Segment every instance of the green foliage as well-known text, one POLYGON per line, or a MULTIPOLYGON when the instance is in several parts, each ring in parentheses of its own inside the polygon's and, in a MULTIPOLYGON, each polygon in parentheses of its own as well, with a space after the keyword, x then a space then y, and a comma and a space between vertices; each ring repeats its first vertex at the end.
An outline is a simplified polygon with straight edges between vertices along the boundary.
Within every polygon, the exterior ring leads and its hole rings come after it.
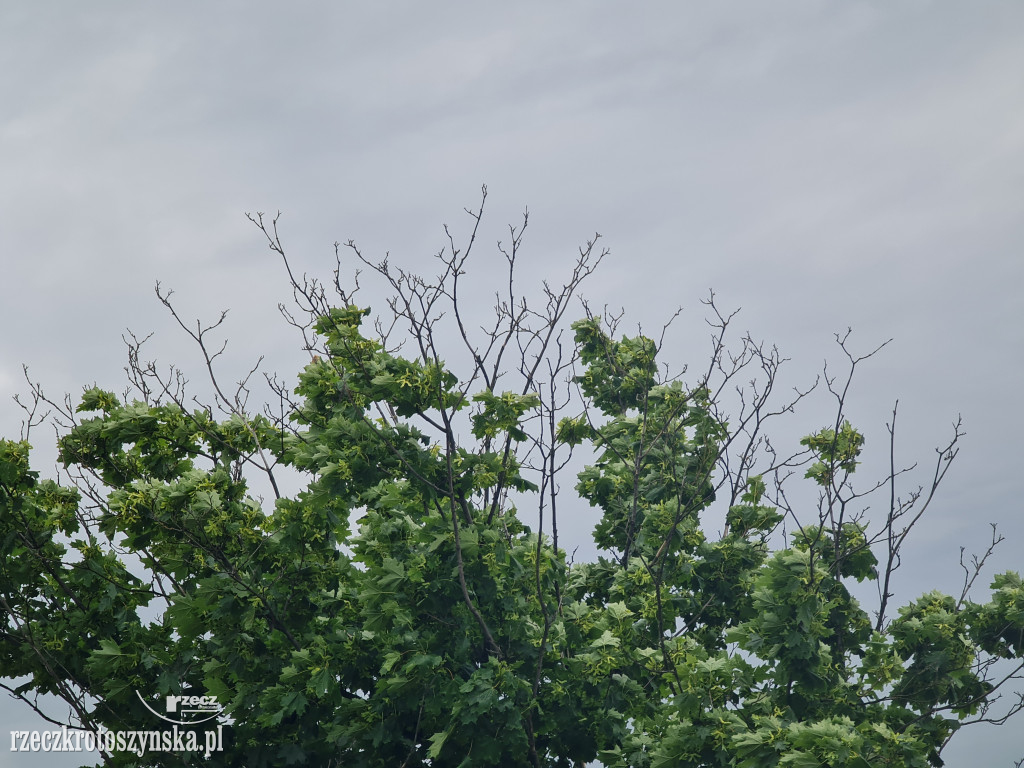
MULTIPOLYGON (((221 421, 177 403, 124 402, 109 392, 89 388, 76 409, 82 417, 59 442, 64 465, 95 480, 88 493, 37 477, 25 442, 0 442, 0 668, 23 695, 44 691, 66 696, 80 726, 130 729, 145 727, 136 692, 152 696, 199 690, 218 696, 231 714, 228 749, 205 762, 226 765, 463 766, 576 765, 599 758, 606 766, 915 767, 940 764, 939 751, 963 718, 976 713, 994 689, 977 667, 981 657, 1021 658, 1024 653, 1024 585, 1015 573, 995 578, 992 601, 979 605, 931 592, 902 609, 889 626, 874 627, 847 584, 878 576, 867 525, 828 519, 794 530, 792 544, 772 551, 768 543, 783 518, 758 474, 737 478, 722 534, 710 535, 700 517, 721 492, 720 459, 733 436, 706 388, 659 381, 656 342, 644 337, 614 339, 595 317, 573 324, 587 411, 555 421, 554 405, 535 391, 472 390, 435 356, 403 359, 360 328, 369 311, 347 305, 319 314, 315 326, 323 351, 300 373, 289 423, 237 412, 221 421), (593 451, 575 489, 601 516, 593 536, 602 553, 595 562, 575 562, 516 507, 544 498, 554 474, 531 478, 518 445, 538 444, 546 457, 579 446, 593 451), (264 506, 254 499, 241 470, 259 454, 304 475, 303 490, 264 506)), ((838 486, 855 470, 864 437, 845 421, 802 440, 814 459, 805 476, 821 486, 838 486)), ((158 764, 116 753, 111 765, 191 765, 188 755, 161 755, 158 764)))
POLYGON ((805 476, 823 486, 831 486, 836 480, 839 469, 846 475, 853 473, 858 463, 855 459, 860 455, 864 442, 863 436, 853 428, 849 422, 844 420, 839 430, 826 428, 802 439, 800 443, 810 449, 817 460, 807 471, 805 476))

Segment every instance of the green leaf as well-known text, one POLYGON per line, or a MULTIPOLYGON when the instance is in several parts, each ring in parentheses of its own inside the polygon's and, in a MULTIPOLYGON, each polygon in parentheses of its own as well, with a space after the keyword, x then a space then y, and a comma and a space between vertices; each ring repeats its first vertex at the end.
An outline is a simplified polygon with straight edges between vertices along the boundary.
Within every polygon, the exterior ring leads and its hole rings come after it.
POLYGON ((445 743, 451 734, 452 729, 450 728, 444 731, 439 731, 429 736, 430 746, 427 751, 427 755, 430 759, 435 760, 439 757, 445 743))

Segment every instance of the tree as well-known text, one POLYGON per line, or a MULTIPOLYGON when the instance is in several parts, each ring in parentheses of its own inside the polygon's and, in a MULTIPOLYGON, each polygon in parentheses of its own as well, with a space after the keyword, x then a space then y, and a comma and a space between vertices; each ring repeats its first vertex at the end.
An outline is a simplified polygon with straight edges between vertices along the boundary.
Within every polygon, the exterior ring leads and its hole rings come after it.
MULTIPOLYGON (((118 731, 154 727, 139 698, 206 692, 228 707, 225 746, 203 764, 381 766, 581 765, 598 758, 605 766, 940 766, 942 748, 964 722, 1002 720, 1024 707, 1022 694, 997 714, 991 704, 1019 677, 1024 657, 1024 583, 1012 572, 995 577, 987 603, 968 597, 989 553, 967 563, 960 597, 931 592, 891 613, 892 580, 909 534, 926 510, 958 451, 960 423, 939 453, 930 485, 899 496, 902 468, 860 490, 852 482, 865 439, 846 419, 845 400, 859 357, 837 336, 848 371, 820 379, 835 398, 835 421, 781 455, 765 431, 808 393, 780 400, 774 389, 783 357, 747 336, 729 351, 730 316, 708 300, 714 344, 708 366, 691 387, 658 368, 664 339, 619 334, 617 317, 592 313, 564 328, 574 297, 605 254, 590 240, 561 288, 544 285, 539 308, 517 292, 516 269, 527 219, 498 247, 507 268, 491 325, 475 336, 461 291, 484 208, 481 202, 465 250, 449 232, 435 281, 366 258, 354 243, 338 247, 333 287, 293 274, 273 218, 251 217, 288 269, 296 306, 283 311, 311 355, 294 388, 268 376, 277 404, 257 413, 248 408, 249 378, 230 393, 217 380, 210 327, 188 325, 158 284, 157 294, 202 352, 216 394, 205 407, 189 402, 182 374, 163 375, 142 357, 142 340, 129 338, 129 390, 122 396, 90 387, 77 404, 49 401, 34 384, 22 440, 0 443, 0 665, 8 692, 51 719, 37 695, 54 694, 67 703, 69 728, 118 731), (593 535, 601 557, 575 563, 558 543, 564 476, 583 460, 574 490, 602 515, 593 535), (29 466, 28 434, 46 403, 66 429, 59 446, 65 481, 43 480, 29 466), (344 252, 382 279, 394 296, 375 322, 341 281, 344 252), (799 509, 785 489, 801 479, 817 487, 817 509, 799 509), (861 510, 863 496, 876 491, 890 498, 884 520, 871 522, 861 510), (853 582, 877 582, 879 599, 872 615, 852 595, 853 582), (724 528, 714 535, 702 520, 713 507, 725 510, 724 528), (732 410, 726 415, 726 392, 757 371, 732 410), (280 491, 285 472, 300 473, 304 488, 291 496, 280 491), (274 498, 262 505, 250 487, 263 477, 274 498)), ((107 765, 192 765, 201 760, 191 753, 136 755, 116 750, 100 754, 107 765)))

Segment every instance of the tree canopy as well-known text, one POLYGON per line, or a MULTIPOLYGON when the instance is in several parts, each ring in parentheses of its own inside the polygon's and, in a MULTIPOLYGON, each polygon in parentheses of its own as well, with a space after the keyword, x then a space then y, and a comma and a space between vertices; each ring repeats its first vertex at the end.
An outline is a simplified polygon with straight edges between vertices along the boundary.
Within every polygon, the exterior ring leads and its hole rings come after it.
MULTIPOLYGON (((773 419, 791 418, 803 391, 784 399, 774 389, 782 357, 746 335, 730 350, 730 319, 709 299, 712 355, 690 385, 659 366, 665 338, 621 334, 617 318, 575 300, 603 255, 593 240, 581 248, 564 286, 543 285, 539 305, 519 294, 517 267, 526 221, 498 248, 503 266, 492 324, 473 332, 463 286, 483 207, 462 250, 451 236, 435 280, 367 259, 353 243, 338 247, 338 271, 328 284, 293 275, 273 219, 252 218, 288 267, 296 305, 284 311, 311 356, 293 387, 271 376, 271 406, 249 409, 247 381, 231 392, 216 380, 209 405, 190 402, 181 377, 161 374, 132 340, 125 395, 89 387, 76 403, 51 403, 65 429, 58 446, 66 477, 42 480, 30 467, 27 439, 0 442, 0 674, 8 691, 53 719, 37 696, 52 693, 66 703, 70 728, 122 730, 158 727, 139 698, 201 692, 226 706, 225 749, 211 755, 102 753, 107 765, 562 766, 740 766, 744 768, 939 766, 943 746, 965 722, 1000 719, 1022 708, 1019 699, 995 714, 992 702, 1011 688, 1024 658, 1024 585, 1017 573, 998 574, 983 602, 969 594, 986 556, 967 566, 963 595, 930 592, 893 609, 892 579, 912 527, 920 520, 958 449, 959 423, 925 487, 899 492, 900 468, 860 489, 852 482, 866 440, 845 414, 846 392, 859 358, 838 338, 849 368, 845 378, 826 373, 820 384, 835 395, 835 419, 786 452, 768 438, 773 419), (577 562, 559 541, 559 516, 583 502, 601 513, 593 535, 600 557, 577 562), (393 297, 376 317, 343 282, 343 254, 383 280, 393 297), (788 485, 813 484, 819 503, 806 509, 789 503, 788 485), (879 601, 866 609, 853 595, 854 582, 876 582, 879 601), (880 518, 864 515, 862 499, 871 491, 887 498, 880 518), (282 472, 301 477, 301 491, 283 494, 282 472), (753 377, 728 414, 725 394, 753 377), (720 531, 707 523, 712 508, 725 512, 720 531), (259 481, 271 491, 265 502, 252 489, 259 481)), ((214 373, 213 328, 183 323, 214 373)), ((43 390, 34 386, 25 431, 36 423, 43 390)), ((170 295, 157 291, 177 319, 170 295)))

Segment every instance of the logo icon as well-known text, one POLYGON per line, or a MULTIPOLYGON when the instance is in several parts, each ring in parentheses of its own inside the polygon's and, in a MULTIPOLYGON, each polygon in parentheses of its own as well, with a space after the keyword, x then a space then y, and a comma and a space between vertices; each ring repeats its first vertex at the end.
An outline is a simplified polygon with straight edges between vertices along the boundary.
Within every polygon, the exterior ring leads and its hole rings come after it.
POLYGON ((224 710, 223 706, 218 704, 216 696, 210 695, 201 696, 195 695, 169 695, 165 697, 165 713, 155 710, 137 690, 136 695, 147 709, 159 718, 167 722, 178 725, 195 725, 210 721, 222 714, 224 710))

